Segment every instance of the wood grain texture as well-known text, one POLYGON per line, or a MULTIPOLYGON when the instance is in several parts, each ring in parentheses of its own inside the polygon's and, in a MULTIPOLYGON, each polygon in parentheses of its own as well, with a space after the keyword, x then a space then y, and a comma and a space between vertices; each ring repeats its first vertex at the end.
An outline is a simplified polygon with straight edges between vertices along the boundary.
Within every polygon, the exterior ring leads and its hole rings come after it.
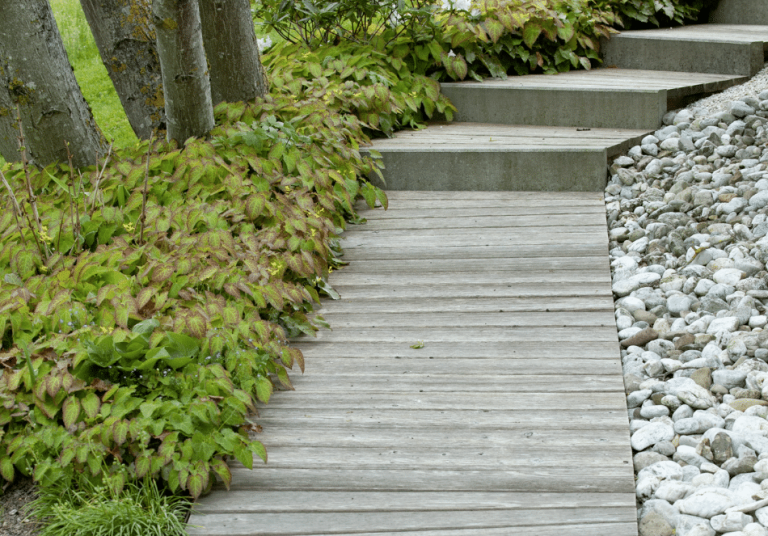
POLYGON ((370 224, 349 226, 342 240, 349 266, 333 273, 329 281, 343 299, 324 301, 317 311, 333 328, 293 342, 305 355, 305 374, 292 373, 293 391, 277 392, 252 420, 263 428, 255 437, 267 447, 269 463, 256 462, 252 472, 233 462, 232 492, 218 486, 197 505, 190 534, 198 536, 290 535, 463 536, 527 535, 546 536, 636 536, 634 482, 624 389, 607 260, 608 243, 602 194, 391 192, 389 210, 362 210, 370 224))

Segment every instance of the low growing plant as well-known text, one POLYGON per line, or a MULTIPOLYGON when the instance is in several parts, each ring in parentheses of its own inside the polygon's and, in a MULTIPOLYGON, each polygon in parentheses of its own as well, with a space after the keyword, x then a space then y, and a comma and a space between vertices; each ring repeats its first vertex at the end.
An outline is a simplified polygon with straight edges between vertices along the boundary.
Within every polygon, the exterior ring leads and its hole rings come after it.
POLYGON ((355 218, 354 199, 386 203, 386 196, 365 179, 379 168, 373 157, 360 154, 364 124, 353 115, 336 112, 317 97, 298 99, 277 95, 250 107, 243 103, 217 106, 218 125, 209 140, 189 140, 182 149, 171 143, 142 143, 131 149, 114 151, 100 166, 77 171, 65 164, 36 169, 21 163, 6 165, 3 175, 15 208, 0 215, 0 473, 8 481, 18 472, 31 475, 45 487, 87 474, 118 494, 127 483, 150 477, 163 479, 171 491, 200 495, 219 477, 228 487, 232 457, 251 468, 254 454, 266 460, 264 447, 248 435, 259 428, 247 420, 257 401, 267 402, 275 388, 291 389, 288 371, 296 364, 303 369, 302 353, 288 345, 288 338, 303 333, 312 334, 323 321, 310 322, 307 315, 322 291, 333 292, 324 280, 338 263, 336 237, 348 218, 355 218))

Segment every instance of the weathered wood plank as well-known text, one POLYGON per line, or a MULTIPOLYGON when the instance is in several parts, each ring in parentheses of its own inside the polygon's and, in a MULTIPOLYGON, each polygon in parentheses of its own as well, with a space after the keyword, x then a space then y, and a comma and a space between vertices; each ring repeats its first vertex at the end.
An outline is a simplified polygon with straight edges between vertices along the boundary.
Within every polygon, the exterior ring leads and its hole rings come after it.
POLYGON ((344 286, 371 285, 402 286, 419 285, 484 285, 497 284, 518 285, 536 282, 553 284, 560 283, 601 283, 605 285, 610 284, 610 274, 607 263, 601 265, 592 270, 558 270, 553 268, 545 270, 528 271, 468 272, 441 272, 425 273, 415 270, 411 273, 396 273, 374 274, 345 273, 335 272, 328 281, 334 287, 341 282, 344 286))
MULTIPOLYGON (((401 359, 393 357, 362 357, 355 359, 322 356, 316 354, 307 358, 305 374, 308 381, 319 376, 332 375, 363 375, 370 377, 382 375, 421 376, 429 374, 435 377, 442 377, 446 375, 460 374, 466 377, 519 375, 534 373, 538 375, 613 375, 621 373, 620 363, 615 359, 586 359, 577 360, 563 356, 559 359, 545 358, 529 358, 521 359, 499 358, 484 359, 446 358, 431 359, 428 357, 408 359, 406 363, 401 359)), ((303 379, 294 375, 294 382, 303 379)))
POLYGON ((335 331, 350 328, 399 327, 411 327, 415 328, 432 327, 453 327, 464 328, 489 326, 506 327, 520 327, 579 326, 588 327, 612 325, 615 321, 614 312, 606 310, 601 311, 582 311, 577 314, 570 312, 509 312, 497 311, 493 313, 474 313, 456 312, 440 313, 436 312, 416 313, 324 313, 324 317, 335 331))
POLYGON ((472 247, 476 248, 487 247, 496 247, 520 244, 533 245, 531 244, 543 245, 567 243, 574 245, 588 245, 607 243, 607 234, 603 228, 602 233, 590 232, 581 233, 573 232, 554 232, 542 230, 541 232, 531 233, 512 232, 506 233, 501 232, 463 233, 452 234, 448 232, 442 234, 430 233, 410 233, 393 231, 384 235, 372 233, 363 236, 359 233, 341 239, 341 246, 346 250, 354 248, 375 249, 386 247, 418 246, 422 248, 433 248, 472 247))
POLYGON ((564 393, 568 392, 581 393, 615 391, 624 392, 624 385, 620 378, 615 375, 585 376, 575 376, 524 374, 480 378, 463 376, 459 374, 431 376, 427 374, 421 375, 393 375, 370 377, 363 375, 326 374, 313 374, 295 378, 293 385, 303 393, 312 394, 337 392, 342 389, 346 389, 361 393, 424 393, 424 395, 438 393, 456 393, 458 397, 468 392, 503 393, 514 391, 518 393, 553 392, 564 393))
MULTIPOLYGON (((322 315, 328 314, 349 313, 359 314, 377 312, 386 313, 415 312, 458 312, 467 313, 537 311, 579 312, 588 311, 613 311, 613 299, 608 295, 601 297, 587 297, 575 296, 553 297, 547 301, 537 297, 499 298, 491 297, 480 300, 469 298, 431 298, 410 299, 406 297, 398 299, 380 299, 373 303, 369 302, 345 300, 324 300, 316 312, 322 315)), ((444 266, 427 261, 424 265, 424 272, 437 271, 444 266)), ((356 263, 356 268, 364 273, 376 273, 372 266, 359 267, 362 263, 356 263)))
MULTIPOLYGON (((439 515, 429 512, 398 512, 396 516, 388 512, 374 512, 352 513, 341 512, 327 513, 313 513, 259 514, 257 519, 246 514, 209 514, 205 525, 217 528, 209 534, 232 535, 252 534, 261 536, 276 535, 358 534, 362 525, 372 532, 384 530, 397 531, 415 530, 419 531, 464 528, 484 530, 503 527, 510 528, 540 523, 542 514, 540 509, 514 510, 514 515, 507 511, 491 510, 476 511, 472 510, 440 511, 439 515)), ((621 515, 622 509, 591 507, 556 510, 548 510, 548 524, 557 525, 583 523, 631 522, 626 515, 621 515)))
POLYGON ((566 206, 538 205, 533 202, 528 204, 515 206, 494 206, 470 208, 431 208, 427 211, 417 208, 409 208, 400 204, 391 206, 386 210, 380 208, 360 210, 359 215, 366 219, 367 223, 356 225, 350 223, 347 227, 348 232, 354 232, 358 230, 364 230, 366 226, 381 221, 386 221, 396 219, 415 219, 419 221, 427 221, 435 219, 461 219, 481 216, 502 217, 532 217, 561 216, 573 214, 576 209, 581 214, 596 218, 605 217, 605 209, 602 203, 581 204, 577 207, 572 204, 566 206))
POLYGON ((409 531, 365 533, 355 533, 355 536, 508 536, 512 533, 516 536, 591 536, 600 535, 623 536, 637 536, 637 522, 618 523, 608 522, 603 523, 542 525, 541 523, 529 526, 510 526, 498 528, 464 529, 416 531, 409 531))
POLYGON ((520 258, 560 257, 567 258, 585 256, 607 255, 608 249, 607 235, 605 240, 596 241, 580 244, 525 244, 506 246, 479 244, 461 247, 427 248, 418 245, 410 246, 399 246, 358 248, 344 249, 343 260, 350 262, 360 260, 387 260, 396 261, 402 259, 449 259, 453 260, 470 259, 497 259, 520 258))
POLYGON ((404 469, 396 470, 354 469, 354 463, 345 468, 317 469, 285 468, 273 469, 268 466, 254 466, 254 471, 234 468, 231 489, 308 490, 339 490, 394 491, 398 490, 445 491, 464 490, 497 491, 573 492, 586 491, 620 493, 634 493, 633 469, 630 464, 623 468, 614 464, 599 471, 589 473, 563 464, 561 459, 560 465, 553 467, 521 468, 517 470, 493 470, 481 471, 404 469))
MULTIPOLYGON (((368 446, 364 447, 344 447, 284 446, 273 443, 268 445, 268 461, 266 467, 294 469, 346 469, 352 462, 357 470, 407 470, 412 469, 427 470, 482 471, 504 470, 525 472, 535 468, 550 468, 560 466, 566 457, 575 466, 579 467, 586 478, 600 468, 619 462, 629 466, 632 462, 631 451, 624 445, 614 446, 604 445, 598 451, 592 446, 570 446, 558 448, 540 448, 532 450, 514 449, 507 446, 495 447, 491 446, 467 448, 456 442, 450 442, 441 446, 401 446, 386 448, 368 446)), ((237 461, 231 464, 234 471, 243 468, 237 461)))
MULTIPOLYGON (((594 411, 625 410, 626 406, 624 390, 593 393, 495 393, 491 396, 480 392, 465 393, 459 398, 448 393, 424 393, 394 392, 384 394, 346 391, 328 394, 303 394, 299 396, 277 396, 270 400, 269 408, 317 408, 354 410, 377 409, 443 410, 460 410, 465 409, 494 411, 499 412, 525 409, 532 414, 544 410, 580 410, 585 412, 594 411)), ((505 421, 508 417, 507 413, 495 415, 501 422, 505 421)))
POLYGON ((208 514, 221 513, 263 513, 350 512, 387 512, 473 510, 502 510, 511 512, 529 509, 534 505, 544 513, 551 509, 592 507, 601 507, 605 508, 635 506, 635 502, 625 494, 605 493, 531 493, 497 492, 314 492, 294 491, 290 492, 272 491, 261 492, 256 502, 250 492, 234 491, 227 494, 216 494, 204 502, 195 505, 195 512, 208 514))
POLYGON ((339 293, 342 299, 355 299, 442 298, 488 298, 495 297, 499 298, 538 297, 545 298, 549 296, 555 297, 574 296, 584 297, 597 296, 603 297, 612 295, 610 288, 606 282, 585 282, 559 282, 555 283, 541 282, 525 282, 521 284, 489 284, 477 285, 455 284, 418 284, 393 286, 369 284, 365 285, 349 285, 337 283, 333 284, 334 289, 339 293))
POLYGON ((617 339, 616 329, 604 329, 611 326, 581 327, 569 327, 476 327, 461 329, 417 328, 352 328, 333 332, 325 331, 318 331, 315 339, 331 342, 400 342, 409 346, 420 340, 425 346, 434 342, 469 342, 484 343, 488 341, 500 342, 537 341, 544 343, 553 339, 566 340, 573 342, 611 342, 617 339))
POLYGON ((566 449, 588 447, 599 450, 609 447, 622 449, 621 456, 629 456, 630 448, 627 443, 627 432, 619 427, 593 430, 589 435, 577 429, 539 429, 535 431, 470 428, 454 429, 447 427, 413 427, 392 429, 388 427, 366 428, 345 425, 331 429, 327 426, 310 422, 292 427, 280 426, 279 414, 275 419, 259 420, 265 431, 255 436, 271 450, 273 446, 289 447, 310 446, 322 448, 331 447, 367 447, 390 448, 421 447, 440 445, 456 445, 466 448, 504 447, 513 450, 515 456, 519 453, 529 455, 563 449, 563 445, 567 445, 566 449))
POLYGON ((511 233, 523 227, 525 231, 547 230, 552 227, 571 227, 572 230, 580 232, 598 232, 604 229, 605 216, 589 214, 546 214, 544 215, 515 215, 459 217, 455 216, 437 217, 422 219, 381 219, 371 220, 366 224, 355 230, 363 233, 390 230, 452 229, 457 231, 465 229, 477 232, 484 232, 489 229, 504 229, 511 233))
MULTIPOLYGON (((619 430, 628 437, 627 411, 617 404, 596 408, 572 408, 550 402, 547 407, 534 406, 533 402, 513 404, 495 411, 490 407, 468 409, 469 405, 462 407, 418 407, 410 408, 389 404, 378 407, 368 403, 357 406, 349 403, 342 404, 334 400, 324 405, 322 397, 315 396, 304 406, 297 404, 275 404, 279 400, 288 396, 275 396, 262 416, 253 420, 264 426, 284 426, 288 423, 297 426, 324 426, 345 431, 369 429, 380 430, 386 428, 388 434, 395 430, 410 430, 414 427, 451 430, 458 434, 463 429, 471 430, 518 431, 534 434, 538 432, 572 430, 586 431, 619 430)), ((573 400, 572 396, 565 394, 558 397, 573 400)), ((389 402, 394 397, 386 397, 389 402)))
POLYGON ((618 360, 619 350, 618 339, 609 341, 596 341, 576 346, 569 341, 551 339, 544 344, 540 342, 520 341, 511 346, 508 342, 485 341, 480 345, 473 342, 458 341, 454 342, 434 341, 419 349, 414 349, 399 342, 359 342, 353 345, 321 341, 311 338, 304 337, 292 340, 292 345, 301 350, 308 359, 307 367, 312 359, 333 358, 358 359, 373 357, 392 357, 405 360, 404 366, 409 367, 411 359, 451 359, 455 358, 476 359, 500 358, 505 360, 538 358, 545 359, 571 359, 579 362, 595 359, 609 359, 618 360))

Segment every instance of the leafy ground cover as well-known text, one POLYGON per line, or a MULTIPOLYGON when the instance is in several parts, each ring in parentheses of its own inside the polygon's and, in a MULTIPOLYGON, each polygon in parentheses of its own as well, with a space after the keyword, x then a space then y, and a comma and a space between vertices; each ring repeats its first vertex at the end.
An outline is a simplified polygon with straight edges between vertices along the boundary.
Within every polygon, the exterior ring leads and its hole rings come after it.
MULTIPOLYGON (((262 58, 273 88, 269 97, 254 103, 223 104, 216 108, 216 127, 209 139, 177 144, 134 140, 75 1, 54 1, 76 74, 99 122, 115 143, 108 157, 90 168, 74 169, 64 162, 40 170, 20 163, 1 166, 4 210, 0 219, 0 474, 7 481, 30 474, 44 491, 37 510, 49 522, 50 534, 70 533, 56 519, 115 515, 115 519, 135 518, 145 507, 114 509, 115 498, 131 497, 138 506, 143 483, 156 482, 159 490, 145 496, 200 496, 218 479, 229 485, 231 458, 251 468, 253 456, 268 459, 263 446, 253 438, 259 427, 248 418, 258 402, 267 402, 275 389, 291 389, 289 370, 303 368, 303 356, 287 342, 293 335, 312 334, 325 323, 306 316, 322 294, 335 295, 327 283, 328 273, 342 265, 337 237, 348 221, 356 221, 355 200, 387 205, 386 195, 367 180, 381 171, 376 154, 360 151, 369 137, 419 125, 436 114, 450 119, 454 108, 439 92, 439 80, 587 68, 596 63, 599 38, 627 20, 632 7, 643 21, 642 2, 588 2, 584 0, 490 0, 475 6, 464 0, 442 5, 420 0, 369 12, 372 3, 348 0, 311 11, 306 4, 265 1, 255 11, 278 42, 262 58), (95 510, 87 497, 104 495, 95 510)), ((677 21, 696 15, 691 3, 659 3, 666 18, 677 21)))

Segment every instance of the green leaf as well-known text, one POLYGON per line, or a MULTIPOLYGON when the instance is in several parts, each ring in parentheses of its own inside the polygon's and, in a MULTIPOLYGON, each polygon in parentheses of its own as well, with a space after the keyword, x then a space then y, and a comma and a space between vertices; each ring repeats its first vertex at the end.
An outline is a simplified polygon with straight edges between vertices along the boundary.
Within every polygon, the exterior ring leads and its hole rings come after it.
POLYGON ((165 334, 168 339, 168 343, 165 347, 170 356, 175 359, 180 358, 191 358, 195 356, 199 350, 199 345, 195 339, 183 334, 169 332, 165 334))
POLYGON ((136 478, 141 479, 150 472, 151 464, 150 456, 142 455, 137 457, 135 461, 136 478))
POLYGON ((187 483, 187 488, 194 499, 198 498, 201 494, 204 488, 204 479, 202 475, 198 473, 194 473, 189 476, 187 483))
MULTIPOLYGON (((0 459, 0 475, 6 480, 10 482, 14 480, 15 468, 9 457, 4 457, 0 459)), ((227 482, 227 488, 229 488, 229 482, 227 482)), ((231 483, 231 474, 229 480, 231 483)))
POLYGON ((74 396, 69 396, 63 404, 63 421, 66 428, 72 427, 78 419, 80 412, 80 401, 74 396))
POLYGON ((127 421, 122 420, 115 422, 113 429, 113 436, 114 442, 119 446, 126 442, 128 432, 129 424, 127 421))
POLYGON ((542 31, 542 27, 538 23, 530 22, 524 27, 523 33, 523 38, 526 45, 531 49, 542 31))
POLYGON ((267 453, 266 449, 262 443, 258 441, 252 441, 249 445, 249 450, 254 454, 258 456, 266 463, 267 461, 267 453))
POLYGON ((101 406, 101 402, 98 396, 91 390, 82 400, 82 407, 89 419, 93 419, 97 417, 101 406))
POLYGON ((234 452, 235 457, 246 467, 249 469, 253 469, 253 456, 250 450, 244 445, 240 444, 235 447, 234 452))
POLYGON ((227 490, 229 491, 232 479, 232 475, 227 464, 222 460, 218 459, 211 462, 211 467, 216 474, 221 478, 227 490))
MULTIPOLYGON (((160 324, 156 319, 152 318, 138 323, 132 328, 132 332, 136 334, 144 336, 148 338, 152 333, 160 324)), ((149 288, 149 287, 142 290, 148 290, 151 292, 155 292, 155 289, 149 288)))
POLYGON ((257 377, 256 386, 256 394, 258 399, 265 404, 269 402, 270 397, 273 391, 273 384, 268 378, 264 376, 257 377))

